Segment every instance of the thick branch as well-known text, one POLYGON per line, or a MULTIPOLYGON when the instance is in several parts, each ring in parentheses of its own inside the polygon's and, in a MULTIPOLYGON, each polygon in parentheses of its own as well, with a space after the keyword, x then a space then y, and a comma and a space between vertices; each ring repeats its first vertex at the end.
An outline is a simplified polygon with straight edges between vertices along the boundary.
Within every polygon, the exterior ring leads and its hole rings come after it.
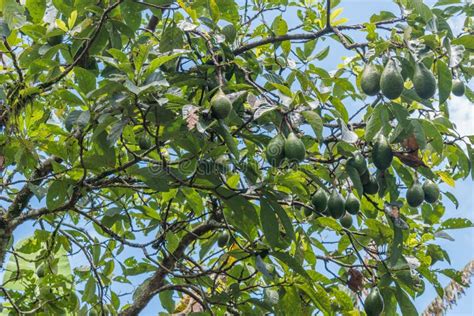
POLYGON ((198 226, 184 236, 181 240, 178 246, 174 252, 166 256, 162 261, 162 265, 149 280, 143 289, 142 294, 135 298, 134 302, 125 310, 120 313, 119 316, 129 316, 138 315, 154 296, 158 289, 159 289, 165 285, 165 279, 170 271, 174 269, 177 262, 183 258, 186 248, 203 235, 212 230, 221 227, 221 225, 214 221, 209 221, 198 226))

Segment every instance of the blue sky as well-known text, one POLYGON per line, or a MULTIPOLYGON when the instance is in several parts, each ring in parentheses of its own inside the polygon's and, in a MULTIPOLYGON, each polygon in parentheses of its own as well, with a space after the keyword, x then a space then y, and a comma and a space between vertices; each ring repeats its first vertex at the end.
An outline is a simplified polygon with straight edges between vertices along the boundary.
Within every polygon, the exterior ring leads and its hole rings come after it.
MULTIPOLYGON (((474 229, 450 231, 450 235, 455 238, 456 242, 441 240, 436 241, 450 254, 452 264, 451 268, 460 269, 471 260, 474 259, 474 229)), ((356 0, 342 0, 339 6, 344 8, 343 13, 339 16, 348 18, 350 24, 366 22, 372 14, 382 11, 392 11, 398 13, 398 8, 389 0, 366 1, 356 0)), ((474 203, 474 181, 469 179, 457 183, 455 189, 443 185, 441 190, 449 190, 457 196, 460 202, 460 206, 457 210, 451 202, 445 200, 447 208, 445 218, 452 217, 465 217, 474 221, 474 214, 471 208, 474 203)), ((461 134, 474 134, 474 106, 465 98, 454 98, 450 100, 451 118, 458 127, 461 134)), ((343 56, 352 55, 340 45, 332 41, 318 43, 317 51, 331 45, 331 51, 328 58, 320 62, 319 66, 331 70, 335 69, 342 61, 343 56)), ((465 296, 459 304, 449 311, 447 315, 474 315, 474 290, 468 289, 465 296)), ((425 293, 414 302, 419 312, 423 311, 426 306, 436 295, 435 290, 428 286, 425 293)), ((31 235, 31 222, 19 228, 15 235, 16 241, 31 235)), ((157 304, 156 298, 141 315, 157 315, 157 304)), ((462 18, 450 21, 454 30, 459 30, 462 18)), ((290 25, 296 23, 296 19, 292 17, 293 13, 291 12, 284 15, 290 25)), ((449 279, 441 276, 440 280, 443 286, 448 285, 449 279)), ((447 268, 448 264, 438 264, 437 268, 447 268)), ((84 262, 74 261, 76 266, 84 262)), ((128 251, 127 256, 134 255, 128 251)), ((434 1, 424 1, 430 4, 434 1)), ((471 81, 470 86, 474 87, 471 81)), ((130 286, 127 290, 131 290, 130 286)))

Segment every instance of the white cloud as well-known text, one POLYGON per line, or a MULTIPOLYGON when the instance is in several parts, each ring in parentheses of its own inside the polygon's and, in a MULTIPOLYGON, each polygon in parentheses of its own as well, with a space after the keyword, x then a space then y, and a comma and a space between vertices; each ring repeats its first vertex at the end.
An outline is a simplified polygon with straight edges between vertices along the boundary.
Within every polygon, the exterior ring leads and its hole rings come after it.
POLYGON ((451 121, 457 126, 457 131, 462 135, 474 135, 474 105, 465 97, 458 97, 452 96, 452 99, 448 101, 451 121))

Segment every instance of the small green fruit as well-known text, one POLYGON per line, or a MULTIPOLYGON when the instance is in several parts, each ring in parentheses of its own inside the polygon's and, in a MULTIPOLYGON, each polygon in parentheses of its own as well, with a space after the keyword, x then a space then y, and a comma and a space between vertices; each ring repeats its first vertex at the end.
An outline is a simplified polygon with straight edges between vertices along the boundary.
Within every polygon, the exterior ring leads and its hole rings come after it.
POLYGON ((382 93, 389 99, 394 99, 398 98, 402 94, 404 87, 404 80, 394 61, 395 60, 390 59, 387 63, 382 73, 380 81, 380 85, 382 93))
POLYGON ((283 57, 282 56, 278 56, 276 59, 276 63, 282 68, 286 68, 287 64, 287 60, 283 57))
POLYGON ((426 202, 431 203, 435 203, 439 198, 440 192, 438 187, 437 184, 430 180, 426 180, 428 181, 425 181, 422 187, 424 192, 424 198, 426 202))
POLYGON ((43 278, 45 276, 46 272, 46 268, 44 264, 40 264, 37 268, 36 270, 36 274, 38 278, 43 278))
POLYGON ((390 167, 393 159, 393 153, 390 145, 384 135, 379 134, 374 144, 372 152, 372 159, 375 166, 380 170, 384 170, 390 167))
POLYGON ((322 189, 321 188, 313 195, 312 200, 314 211, 319 213, 324 212, 327 208, 328 200, 328 196, 326 192, 322 189))
POLYGON ((346 212, 343 217, 339 220, 341 225, 345 228, 348 229, 352 226, 353 220, 352 216, 348 213, 346 212))
POLYGON ((349 213, 355 215, 359 212, 360 208, 360 201, 351 191, 346 198, 345 205, 345 210, 349 213))
POLYGON ((454 79, 452 83, 452 93, 456 96, 463 96, 465 92, 465 87, 464 82, 459 79, 454 79))
POLYGON ((291 162, 300 162, 304 160, 306 152, 305 146, 303 142, 292 132, 293 133, 290 133, 285 141, 284 149, 285 157, 291 162))
POLYGON ((375 177, 371 176, 370 176, 369 180, 364 186, 363 184, 364 193, 371 195, 372 195, 376 194, 379 190, 379 185, 375 177))
POLYGON ((303 207, 304 216, 307 217, 311 216, 313 214, 313 210, 309 208, 305 207, 303 207))
POLYGON ((210 102, 212 115, 217 119, 223 119, 227 118, 230 113, 232 109, 232 104, 229 98, 220 90, 212 97, 212 98, 210 102))
POLYGON ((223 232, 218 238, 218 246, 221 248, 225 247, 228 243, 230 239, 230 237, 228 233, 227 232, 223 232))
POLYGON ((328 210, 330 214, 333 218, 338 219, 342 217, 344 215, 345 211, 345 205, 344 200, 342 196, 337 190, 333 190, 329 198, 328 203, 328 210))
POLYGON ((63 41, 63 36, 64 35, 61 34, 57 35, 51 36, 47 38, 47 43, 51 46, 55 46, 61 44, 63 41))
POLYGON ((384 309, 384 304, 383 297, 382 297, 378 288, 373 288, 366 298, 364 302, 364 308, 367 315, 368 316, 380 316, 384 309))
POLYGON ((358 171, 359 175, 361 175, 365 174, 368 170, 367 163, 365 158, 360 151, 354 153, 353 157, 349 158, 347 161, 347 165, 350 166, 354 168, 358 171))
POLYGON ((421 62, 416 65, 413 77, 413 83, 415 90, 419 97, 423 99, 428 99, 434 96, 436 89, 436 80, 434 76, 425 66, 422 62, 421 62))
POLYGON ((380 88, 380 82, 381 74, 377 67, 373 64, 367 64, 364 68, 362 73, 361 75, 361 79, 360 83, 362 91, 366 94, 370 96, 374 96, 375 95, 379 92, 380 88))
POLYGON ((421 184, 417 183, 415 183, 412 187, 407 190, 406 195, 407 203, 412 207, 417 207, 423 203, 425 197, 424 192, 424 191, 421 184))
POLYGON ((365 185, 370 182, 370 177, 371 177, 369 172, 365 172, 364 174, 360 174, 360 178, 363 185, 365 185))
POLYGON ((94 309, 92 309, 94 308, 90 309, 88 315, 91 316, 98 316, 98 312, 94 309))
POLYGON ((266 150, 266 156, 267 160, 271 165, 275 167, 279 166, 284 159, 285 157, 285 140, 283 136, 279 134, 278 133, 268 144, 266 150))
POLYGON ((138 144, 140 148, 140 149, 144 150, 148 150, 152 146, 151 142, 148 137, 144 136, 146 135, 141 135, 138 140, 138 144))

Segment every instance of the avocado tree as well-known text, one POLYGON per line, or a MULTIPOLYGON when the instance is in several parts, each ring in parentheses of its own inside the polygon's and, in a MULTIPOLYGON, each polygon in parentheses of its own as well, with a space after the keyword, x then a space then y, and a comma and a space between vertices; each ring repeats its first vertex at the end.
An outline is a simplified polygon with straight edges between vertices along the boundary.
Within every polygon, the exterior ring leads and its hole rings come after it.
POLYGON ((0 288, 2 314, 138 315, 152 300, 156 310, 203 313, 207 315, 276 313, 282 315, 332 314, 363 310, 369 315, 418 314, 412 301, 431 285, 442 298, 443 288, 437 279, 441 273, 462 284, 461 272, 435 267, 437 262, 450 260, 447 252, 438 245, 439 238, 451 238, 445 230, 472 227, 470 220, 450 217, 445 211, 458 205, 457 199, 443 188, 473 174, 474 136, 460 135, 449 118, 449 103, 454 94, 474 101, 474 94, 467 84, 473 75, 472 54, 474 47, 472 24, 473 4, 459 0, 440 0, 431 7, 419 0, 394 0, 400 10, 375 13, 364 24, 351 24, 344 16, 340 1, 293 0, 115 0, 93 1, 1 0, 0 130, 0 270, 3 275, 0 288), (343 63, 331 70, 320 67, 331 53, 346 51, 343 63), (464 31, 452 30, 448 21, 452 18, 465 19, 464 31))

